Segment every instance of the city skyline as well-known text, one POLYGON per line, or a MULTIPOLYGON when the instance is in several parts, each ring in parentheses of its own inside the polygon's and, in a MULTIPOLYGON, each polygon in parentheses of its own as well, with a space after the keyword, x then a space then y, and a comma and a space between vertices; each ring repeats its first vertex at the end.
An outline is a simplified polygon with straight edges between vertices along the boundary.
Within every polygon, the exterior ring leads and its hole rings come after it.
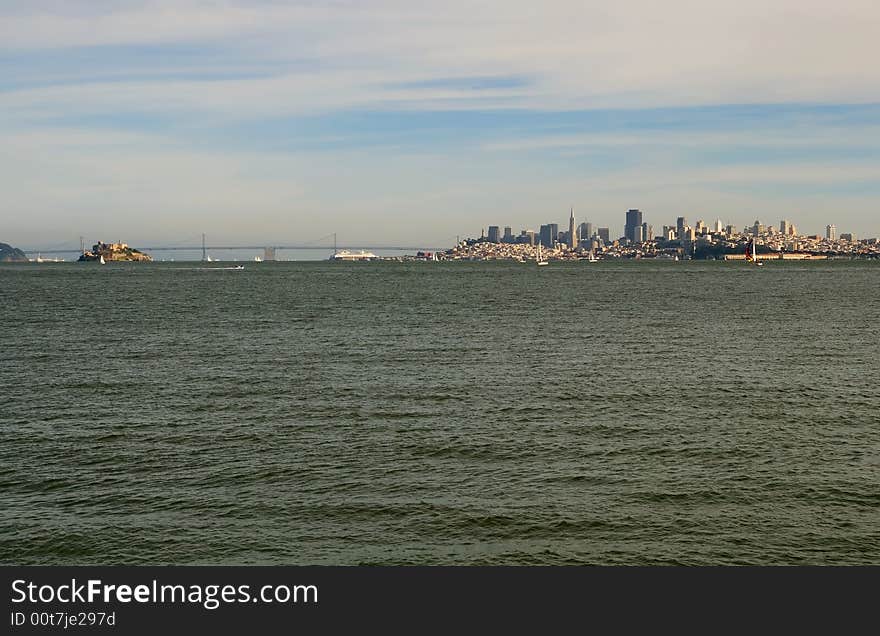
POLYGON ((729 222, 720 218, 689 218, 685 216, 660 220, 671 222, 658 224, 656 233, 654 223, 649 222, 641 209, 631 208, 627 210, 624 220, 604 226, 589 219, 575 219, 575 211, 573 207, 569 210, 570 220, 568 230, 560 231, 560 224, 552 222, 543 223, 535 227, 522 227, 517 234, 511 225, 491 225, 481 230, 480 235, 492 242, 514 242, 502 240, 502 227, 504 239, 514 239, 530 232, 545 245, 549 246, 553 242, 569 243, 572 229, 576 230, 576 236, 581 240, 607 233, 606 242, 617 240, 627 241, 635 243, 664 238, 659 230, 675 232, 677 239, 684 235, 685 230, 694 230, 695 237, 705 233, 749 233, 762 234, 766 231, 783 235, 821 237, 832 240, 844 237, 852 237, 856 240, 878 239, 878 234, 863 235, 850 231, 840 231, 835 223, 826 224, 820 231, 806 231, 789 218, 782 218, 775 222, 764 223, 760 217, 749 223, 729 222), (617 229, 622 224, 623 231, 618 234, 617 229), (552 236, 561 238, 539 238, 552 236))
POLYGON ((451 244, 455 236, 480 230, 476 220, 522 228, 551 217, 567 226, 567 209, 598 227, 618 228, 620 211, 638 208, 655 219, 721 218, 742 226, 758 218, 793 218, 804 231, 823 235, 828 224, 863 237, 880 235, 880 69, 873 62, 880 54, 873 27, 880 17, 877 3, 848 0, 834 10, 819 0, 698 4, 684 0, 619 4, 601 1, 510 2, 450 3, 256 1, 130 0, 111 2, 5 2, 0 9, 0 168, 4 176, 1 241, 28 246, 77 242, 77 236, 159 245, 206 232, 220 242, 312 239, 334 232, 366 244, 451 244))
MULTIPOLYGON (((708 224, 702 218, 690 223, 686 217, 677 217, 674 224, 664 225, 658 236, 639 209, 630 209, 626 211, 623 237, 613 238, 609 227, 594 227, 591 222, 576 223, 573 210, 570 211, 568 230, 560 230, 557 223, 543 223, 538 231, 524 229, 516 236, 508 225, 502 237, 499 226, 490 226, 488 234, 484 230, 479 238, 468 237, 440 255, 439 260, 466 261, 502 261, 525 262, 542 258, 546 261, 590 261, 629 259, 663 260, 788 261, 821 261, 829 258, 874 259, 880 257, 880 240, 876 237, 859 237, 853 233, 838 233, 835 224, 826 225, 824 236, 802 232, 788 219, 781 219, 778 224, 765 224, 759 219, 744 227, 725 223, 720 218, 708 224)), ((420 252, 415 257, 425 259, 431 255, 420 252)))

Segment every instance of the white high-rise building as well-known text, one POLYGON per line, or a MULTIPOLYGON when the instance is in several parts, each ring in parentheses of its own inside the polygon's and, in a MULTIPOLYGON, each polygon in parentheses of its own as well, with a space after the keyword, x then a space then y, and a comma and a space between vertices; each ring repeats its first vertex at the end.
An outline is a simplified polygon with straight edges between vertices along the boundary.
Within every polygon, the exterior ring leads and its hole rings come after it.
POLYGON ((714 232, 714 233, 719 234, 723 233, 724 227, 721 219, 717 219, 715 223, 714 232))
POLYGON ((780 223, 780 233, 786 236, 790 234, 790 229, 791 225, 789 221, 783 218, 780 223))
POLYGON ((830 241, 836 240, 836 228, 834 224, 831 224, 826 227, 826 239, 830 241))

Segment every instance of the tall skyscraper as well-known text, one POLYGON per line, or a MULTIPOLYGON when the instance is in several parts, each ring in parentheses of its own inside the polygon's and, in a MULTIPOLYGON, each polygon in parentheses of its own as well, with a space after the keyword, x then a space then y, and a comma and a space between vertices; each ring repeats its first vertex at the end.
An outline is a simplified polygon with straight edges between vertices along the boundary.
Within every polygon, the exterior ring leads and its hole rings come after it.
POLYGON ((550 227, 548 224, 542 224, 539 229, 538 240, 539 244, 546 247, 550 245, 551 242, 550 227))
POLYGON ((630 241, 634 242, 636 241, 634 228, 638 227, 641 228, 643 222, 641 210, 635 209, 630 209, 626 214, 626 222, 624 230, 624 238, 630 241))
POLYGON ((724 229, 724 227, 721 219, 717 219, 715 223, 714 232, 715 234, 719 234, 723 233, 724 229))
POLYGON ((558 224, 553 223, 540 226, 540 237, 539 239, 542 246, 550 248, 554 247, 558 236, 558 224))
POLYGON ((780 232, 787 237, 790 233, 790 222, 784 218, 780 223, 780 232))
POLYGON ((676 231, 678 238, 683 238, 684 231, 687 226, 687 221, 685 217, 677 217, 676 231))
POLYGON ((500 243, 501 241, 500 229, 499 226, 489 226, 488 231, 488 238, 489 242, 496 243, 500 243))
POLYGON ((575 219, 573 213, 573 208, 571 208, 569 224, 568 239, 568 247, 573 250, 577 248, 578 244, 578 240, 576 228, 575 223, 575 219))
POLYGON ((514 243, 514 237, 512 233, 512 229, 509 225, 504 228, 504 232, 502 240, 506 243, 514 243))
POLYGON ((826 227, 826 239, 831 241, 836 240, 836 226, 833 224, 831 224, 826 227))
POLYGON ((592 223, 584 222, 579 225, 579 236, 581 241, 589 239, 593 237, 593 227, 592 223))
POLYGON ((610 243, 610 228, 603 228, 599 227, 597 231, 599 238, 606 244, 610 243))

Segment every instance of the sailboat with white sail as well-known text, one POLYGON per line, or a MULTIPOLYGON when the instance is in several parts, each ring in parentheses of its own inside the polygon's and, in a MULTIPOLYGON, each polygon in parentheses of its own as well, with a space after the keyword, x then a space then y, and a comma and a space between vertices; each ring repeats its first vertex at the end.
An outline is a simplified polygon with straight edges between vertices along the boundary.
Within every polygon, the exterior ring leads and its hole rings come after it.
POLYGON ((539 266, 544 266, 549 265, 547 261, 543 259, 542 252, 542 247, 539 242, 537 246, 536 265, 539 266))

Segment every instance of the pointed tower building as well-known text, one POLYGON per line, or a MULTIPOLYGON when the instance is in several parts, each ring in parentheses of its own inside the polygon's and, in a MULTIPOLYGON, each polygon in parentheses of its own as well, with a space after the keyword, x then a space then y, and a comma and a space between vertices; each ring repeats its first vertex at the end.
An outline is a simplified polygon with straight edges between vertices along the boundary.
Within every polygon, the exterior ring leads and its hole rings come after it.
POLYGON ((569 226, 569 232, 568 237, 569 241, 569 248, 574 251, 578 246, 578 242, 577 231, 575 223, 575 219, 573 215, 573 206, 571 210, 569 226))

